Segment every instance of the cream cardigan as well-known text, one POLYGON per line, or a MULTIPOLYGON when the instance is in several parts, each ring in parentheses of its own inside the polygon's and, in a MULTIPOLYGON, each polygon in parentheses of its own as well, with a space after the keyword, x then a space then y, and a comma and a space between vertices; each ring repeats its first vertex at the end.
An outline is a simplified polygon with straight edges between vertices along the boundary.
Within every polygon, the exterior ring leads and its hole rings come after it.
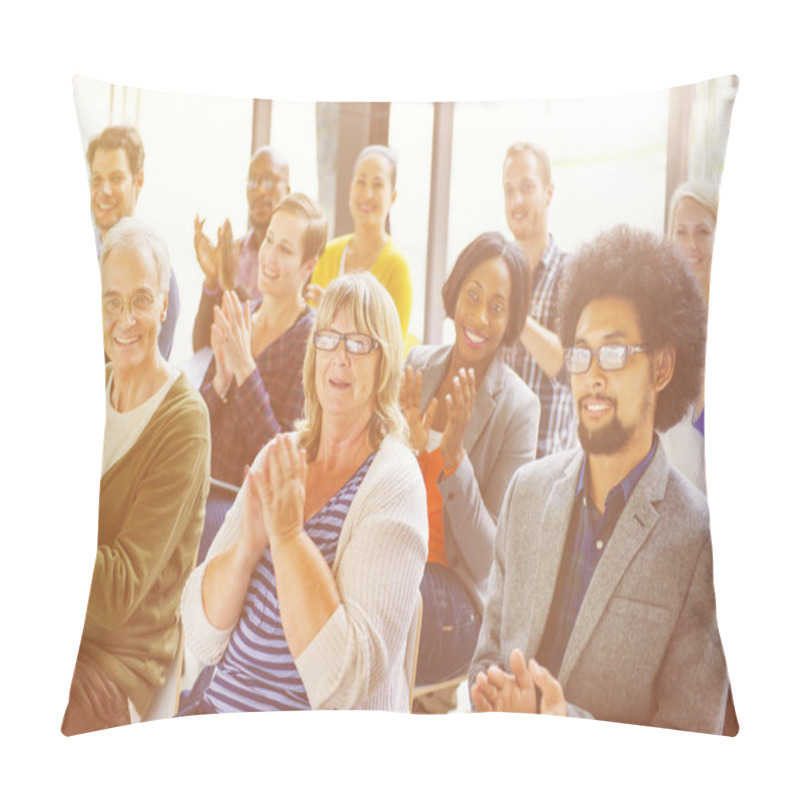
MULTIPOLYGON (((408 634, 427 555, 428 533, 425 488, 419 467, 409 448, 393 436, 385 437, 352 502, 342 528, 331 570, 343 601, 295 662, 313 708, 374 709, 408 712, 409 688, 403 664, 408 634)), ((203 609, 201 590, 206 564, 233 543, 240 527, 242 501, 240 492, 212 545, 205 562, 195 569, 184 588, 181 609, 187 645, 204 664, 220 662, 235 626, 220 631, 208 622, 203 609)))

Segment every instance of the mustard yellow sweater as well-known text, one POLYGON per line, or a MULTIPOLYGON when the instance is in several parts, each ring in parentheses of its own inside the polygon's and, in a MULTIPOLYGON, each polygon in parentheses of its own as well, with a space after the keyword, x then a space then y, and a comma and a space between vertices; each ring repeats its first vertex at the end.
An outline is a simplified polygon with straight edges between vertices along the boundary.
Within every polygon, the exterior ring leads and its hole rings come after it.
MULTIPOLYGON (((407 338, 412 302, 412 286, 410 270, 405 258, 396 247, 389 236, 370 271, 388 291, 397 306, 404 342, 407 338)), ((332 240, 328 243, 313 272, 311 282, 324 288, 340 274, 340 264, 344 250, 348 242, 353 238, 353 234, 348 234, 332 240)))

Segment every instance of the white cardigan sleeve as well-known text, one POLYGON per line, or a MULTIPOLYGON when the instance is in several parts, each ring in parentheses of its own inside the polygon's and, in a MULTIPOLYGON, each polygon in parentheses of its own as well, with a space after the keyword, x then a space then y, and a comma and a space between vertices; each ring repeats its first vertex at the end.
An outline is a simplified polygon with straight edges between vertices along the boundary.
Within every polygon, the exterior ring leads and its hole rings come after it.
POLYGON ((402 673, 406 641, 427 555, 427 509, 424 482, 417 463, 409 449, 392 438, 386 437, 351 505, 343 526, 333 571, 343 601, 320 631, 295 661, 313 708, 356 708, 368 705, 368 698, 385 689, 385 682, 402 673))

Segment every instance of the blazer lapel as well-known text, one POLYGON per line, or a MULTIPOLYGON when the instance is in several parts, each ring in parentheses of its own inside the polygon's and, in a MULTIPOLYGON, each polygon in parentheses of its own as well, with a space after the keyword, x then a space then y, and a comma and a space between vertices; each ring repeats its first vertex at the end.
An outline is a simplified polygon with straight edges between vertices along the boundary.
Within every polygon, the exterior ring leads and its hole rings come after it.
POLYGON ((445 374, 451 349, 450 345, 432 348, 422 347, 414 348, 409 354, 407 362, 413 366, 416 371, 422 371, 421 412, 424 412, 438 387, 445 374))
POLYGON ((464 449, 469 453, 486 426, 492 418, 497 404, 496 398, 502 389, 503 379, 503 363, 499 356, 500 350, 493 359, 476 394, 475 403, 472 417, 464 433, 464 449))
MULTIPOLYGON (((496 398, 503 387, 503 363, 498 352, 492 361, 476 394, 473 416, 465 431, 464 438, 465 451, 469 452, 494 414, 497 403, 496 398)), ((423 374, 421 401, 421 411, 425 410, 445 376, 452 346, 443 346, 430 349, 424 348, 415 348, 409 355, 408 362, 423 374)))
POLYGON ((619 582, 659 519, 655 504, 664 498, 669 468, 663 449, 660 443, 652 463, 641 477, 623 510, 587 590, 566 649, 559 676, 562 686, 566 684, 573 668, 596 628, 619 582))
POLYGON ((546 502, 535 537, 534 571, 530 578, 534 588, 531 608, 534 609, 529 637, 529 650, 533 655, 538 648, 544 629, 552 602, 575 498, 578 477, 583 455, 580 449, 575 457, 568 463, 562 476, 554 482, 546 502))

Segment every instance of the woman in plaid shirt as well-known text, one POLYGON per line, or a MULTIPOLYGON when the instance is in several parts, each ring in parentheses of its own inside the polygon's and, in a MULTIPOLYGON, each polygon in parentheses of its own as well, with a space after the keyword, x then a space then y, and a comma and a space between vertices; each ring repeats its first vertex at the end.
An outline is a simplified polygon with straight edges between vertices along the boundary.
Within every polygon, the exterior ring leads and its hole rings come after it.
POLYGON ((278 433, 290 430, 303 413, 302 365, 307 341, 313 324, 314 312, 304 303, 303 290, 325 245, 327 237, 327 220, 316 204, 304 194, 294 193, 284 198, 276 207, 259 253, 258 286, 263 298, 242 305, 233 291, 226 292, 221 305, 215 308, 211 336, 213 358, 201 386, 201 393, 209 409, 212 439, 211 466, 212 486, 206 508, 206 520, 197 560, 202 561, 233 500, 232 492, 212 482, 217 481, 238 487, 242 482, 244 471, 264 445, 278 433))

